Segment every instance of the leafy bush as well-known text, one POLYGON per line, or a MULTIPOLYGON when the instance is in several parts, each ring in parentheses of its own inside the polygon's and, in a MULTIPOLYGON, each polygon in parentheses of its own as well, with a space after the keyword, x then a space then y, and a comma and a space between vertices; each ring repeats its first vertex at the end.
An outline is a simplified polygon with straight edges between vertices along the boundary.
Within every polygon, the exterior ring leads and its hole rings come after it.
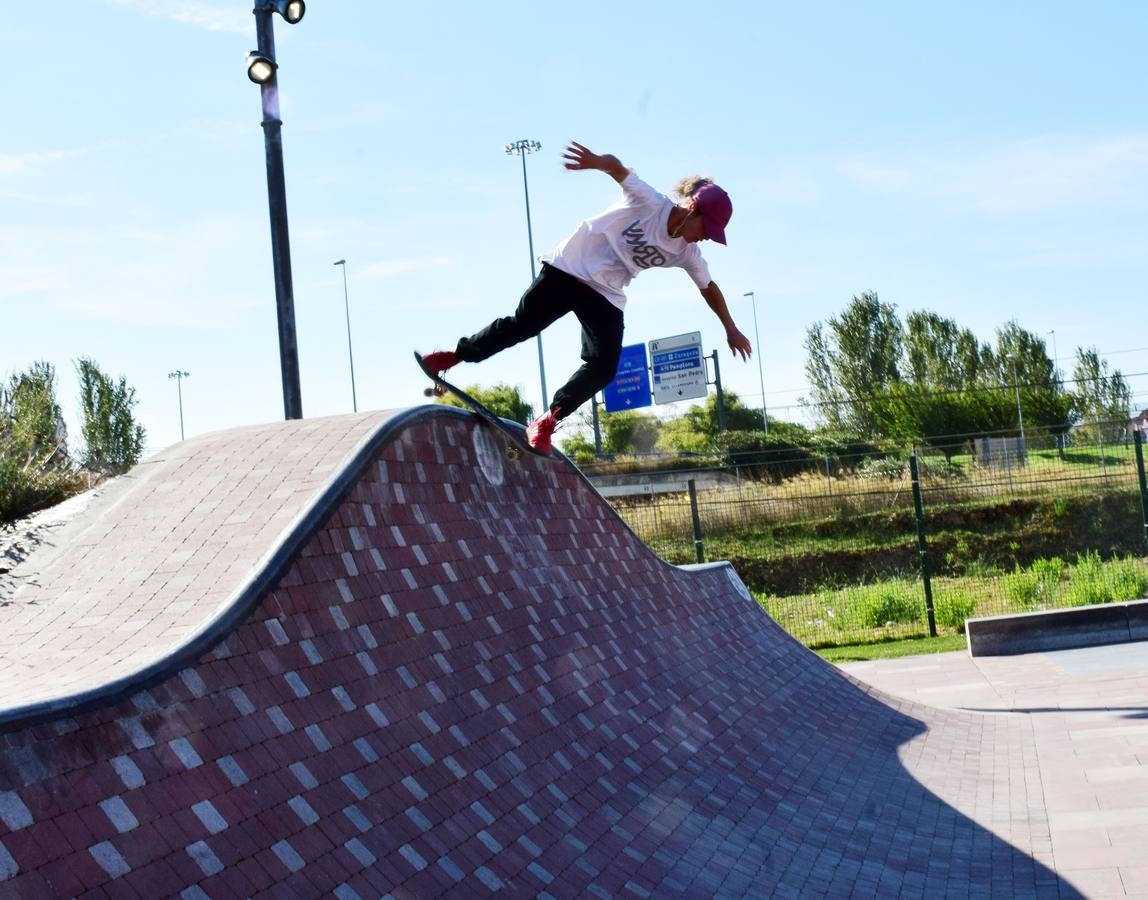
POLYGON ((1043 583, 1052 586, 1059 584, 1063 574, 1065 566, 1064 560, 1059 557, 1051 557, 1034 560, 1030 567, 1030 571, 1043 583))
POLYGON ((1058 557, 1043 559, 1036 559, 1026 571, 1019 567, 1011 574, 1004 576, 1002 582, 1005 593, 1014 603, 1024 609, 1045 608, 1056 606, 1060 589, 1060 584, 1065 565, 1063 560, 1058 557))
POLYGON ((36 511, 55 505, 76 492, 76 477, 69 463, 58 461, 56 448, 49 448, 40 455, 20 450, 11 438, 0 437, 0 522, 10 522, 36 511))
POLYGON ((966 479, 966 474, 963 468, 946 458, 926 456, 921 456, 919 460, 919 473, 922 479, 934 481, 945 481, 949 482, 966 479))
POLYGON ((881 628, 893 623, 912 623, 920 621, 924 614, 924 602, 916 585, 897 582, 892 582, 866 588, 856 596, 855 614, 860 625, 867 628, 881 628))
MULTIPOLYGON (((469 385, 464 389, 468 394, 496 415, 521 424, 528 424, 534 417, 533 408, 524 398, 520 388, 501 383, 497 383, 490 387, 485 387, 475 384, 469 385)), ((468 404, 449 392, 437 398, 437 403, 463 409, 469 409, 468 404)))
POLYGON ((1037 606, 1039 594, 1039 586, 1037 577, 1030 572, 1025 572, 1018 567, 1013 573, 1004 576, 1002 580, 1002 586, 1006 595, 1013 603, 1022 608, 1027 609, 1037 606))
POLYGON ((1110 587, 1102 581, 1088 579, 1088 580, 1074 580, 1068 587, 1065 593, 1065 605, 1071 607, 1097 605, 1112 602, 1114 598, 1110 587))
POLYGON ((7 387, 0 386, 0 521, 11 521, 61 501, 74 491, 74 470, 66 449, 66 434, 59 406, 55 399, 55 370, 49 363, 36 363, 25 372, 12 376, 7 387))
POLYGON ((1139 561, 1131 557, 1112 561, 1109 565, 1110 574, 1116 600, 1123 601, 1148 598, 1148 569, 1139 561))
POLYGON ((934 604, 934 612, 937 623, 944 628, 957 630, 962 635, 965 631, 965 620, 971 617, 975 611, 977 603, 976 599, 960 588, 952 588, 935 597, 934 604))
POLYGON ((1064 600, 1068 606, 1085 606, 1139 599, 1148 594, 1148 570, 1136 559, 1129 557, 1104 563, 1096 551, 1079 556, 1070 573, 1070 580, 1064 600))
POLYGON ((1103 577, 1105 565, 1097 551, 1093 550, 1083 554, 1078 554, 1075 562, 1072 567, 1071 575, 1073 582, 1079 579, 1086 580, 1097 580, 1103 577))
POLYGON ((818 470, 822 462, 808 450, 789 441, 782 436, 764 432, 727 431, 717 436, 714 443, 725 465, 738 467, 755 477, 766 479, 776 484, 807 471, 818 470))
POLYGON ((587 466, 595 462, 595 448, 593 442, 581 434, 575 434, 559 442, 560 450, 578 466, 587 466))
POLYGON ((894 457, 871 457, 864 460, 858 469, 858 473, 860 477, 872 480, 879 480, 894 481, 907 477, 908 469, 908 463, 906 459, 894 457))

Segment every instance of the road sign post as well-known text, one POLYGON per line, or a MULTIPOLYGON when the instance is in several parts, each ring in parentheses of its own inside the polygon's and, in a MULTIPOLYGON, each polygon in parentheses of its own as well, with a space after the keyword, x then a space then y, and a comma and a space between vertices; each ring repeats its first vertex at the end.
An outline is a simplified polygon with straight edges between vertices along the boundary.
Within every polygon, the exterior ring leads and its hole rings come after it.
POLYGON ((649 345, 653 376, 653 394, 655 403, 664 403, 705 397, 707 393, 706 370, 702 353, 701 332, 694 332, 650 341, 649 345))
POLYGON ((623 347, 619 363, 614 380, 603 389, 603 394, 606 411, 610 413, 646 407, 651 404, 650 383, 645 344, 636 344, 623 347))

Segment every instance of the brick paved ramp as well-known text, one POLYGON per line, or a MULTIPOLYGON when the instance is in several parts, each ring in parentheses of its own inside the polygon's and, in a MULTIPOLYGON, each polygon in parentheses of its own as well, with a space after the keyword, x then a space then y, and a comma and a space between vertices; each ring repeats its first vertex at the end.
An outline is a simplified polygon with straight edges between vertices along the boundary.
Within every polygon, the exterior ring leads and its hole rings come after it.
POLYGON ((439 407, 277 424, 188 440, 137 469, 93 505, 54 556, 0 613, 0 896, 233 897, 621 896, 1075 896, 1051 869, 1048 824, 1029 720, 931 709, 886 697, 837 672, 787 637, 752 601, 730 566, 677 570, 654 557, 563 459, 504 461, 499 444, 467 415, 439 407))

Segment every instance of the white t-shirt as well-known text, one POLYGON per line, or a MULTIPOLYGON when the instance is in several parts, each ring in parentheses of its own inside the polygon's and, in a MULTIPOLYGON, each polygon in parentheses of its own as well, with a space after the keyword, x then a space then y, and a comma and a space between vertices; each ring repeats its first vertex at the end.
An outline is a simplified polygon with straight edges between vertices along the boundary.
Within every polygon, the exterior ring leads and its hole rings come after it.
POLYGON ((600 293, 621 310, 627 301, 623 290, 640 271, 651 267, 679 267, 685 269, 699 289, 707 287, 711 280, 709 269, 696 244, 668 236, 667 224, 669 215, 676 204, 644 182, 632 170, 621 183, 623 198, 597 216, 582 222, 578 228, 541 259, 545 262, 577 278, 600 293))

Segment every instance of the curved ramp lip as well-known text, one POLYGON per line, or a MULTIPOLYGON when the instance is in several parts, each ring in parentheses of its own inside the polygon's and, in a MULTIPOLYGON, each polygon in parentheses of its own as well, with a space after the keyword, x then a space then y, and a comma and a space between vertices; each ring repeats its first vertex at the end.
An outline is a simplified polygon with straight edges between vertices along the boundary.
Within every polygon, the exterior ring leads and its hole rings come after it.
MULTIPOLYGON (((76 713, 115 701, 167 679, 214 647, 249 614, 255 605, 284 574, 291 561, 327 518, 381 447, 393 439, 398 432, 423 419, 446 415, 476 422, 480 419, 471 411, 444 404, 416 406, 387 417, 346 455, 343 463, 282 532, 276 542, 253 567, 250 577, 231 594, 196 632, 162 656, 131 671, 89 689, 0 709, 0 728, 23 726, 66 713, 76 713)), ((550 459, 572 468, 584 485, 604 504, 645 552, 651 555, 661 564, 685 574, 721 569, 738 578, 730 562, 722 561, 677 566, 662 559, 642 540, 577 467, 556 449, 550 459)))
POLYGON ((254 606, 284 573, 290 562, 325 520, 380 448, 411 423, 433 414, 442 414, 448 407, 419 406, 391 415, 360 440, 337 469, 281 533, 271 548, 260 558, 246 582, 239 585, 200 628, 164 655, 132 671, 89 689, 7 708, 0 709, 0 726, 21 725, 67 712, 76 712, 116 700, 166 679, 216 645, 248 615, 254 606))

